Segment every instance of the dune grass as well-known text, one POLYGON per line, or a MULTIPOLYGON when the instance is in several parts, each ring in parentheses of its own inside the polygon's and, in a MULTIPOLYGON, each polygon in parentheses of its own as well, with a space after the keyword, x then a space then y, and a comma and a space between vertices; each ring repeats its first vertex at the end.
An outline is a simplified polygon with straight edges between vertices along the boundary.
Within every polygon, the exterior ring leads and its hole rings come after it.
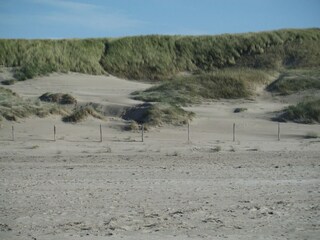
POLYGON ((63 117, 62 119, 64 122, 73 123, 77 123, 85 120, 90 116, 91 116, 98 119, 104 119, 104 117, 92 107, 80 107, 76 109, 72 112, 72 113, 63 117))
POLYGON ((145 124, 145 128, 156 126, 161 126, 165 124, 178 125, 182 125, 187 124, 189 120, 191 120, 194 116, 194 112, 184 111, 181 107, 171 104, 162 103, 150 104, 146 103, 144 104, 135 106, 128 109, 127 110, 122 117, 126 120, 134 121, 139 124, 145 124))
POLYGON ((190 120, 194 117, 194 113, 192 112, 186 111, 182 109, 182 108, 175 105, 169 104, 155 104, 147 111, 145 116, 142 120, 142 122, 152 126, 160 126, 164 124, 182 125, 187 124, 189 120, 190 120))
POLYGON ((260 84, 264 84, 269 81, 269 75, 265 72, 260 70, 246 69, 227 69, 223 70, 218 70, 212 73, 201 73, 196 75, 175 77, 160 84, 143 91, 137 91, 131 94, 133 99, 149 102, 158 103, 154 105, 145 113, 144 120, 138 119, 132 119, 136 121, 158 126, 163 123, 170 124, 185 124, 194 117, 194 113, 186 111, 181 107, 191 104, 199 103, 205 100, 212 99, 228 98, 229 99, 250 97, 253 94, 255 86, 260 84))
POLYGON ((100 119, 104 119, 104 117, 97 111, 92 107, 90 106, 79 107, 75 109, 71 109, 70 107, 61 106, 58 102, 42 102, 39 100, 34 100, 24 99, 14 92, 8 89, 0 87, 0 121, 4 119, 11 121, 18 121, 19 119, 26 118, 32 116, 42 117, 46 117, 51 114, 61 115, 64 122, 68 122, 75 123, 80 122, 84 120, 89 116, 100 119))
POLYGON ((256 85, 259 84, 263 84, 269 81, 269 76, 267 73, 260 70, 244 69, 227 69, 223 70, 218 70, 212 73, 203 73, 191 76, 175 77, 157 86, 148 89, 144 91, 139 91, 132 93, 133 99, 149 102, 159 102, 173 104, 183 106, 194 103, 198 103, 204 100, 225 98, 229 99, 240 98, 245 98, 251 96, 256 85))
POLYGON ((46 102, 50 102, 57 103, 64 105, 69 104, 76 104, 77 102, 77 101, 74 97, 69 94, 57 93, 50 93, 48 92, 43 94, 38 98, 42 101, 46 102))
POLYGON ((11 67, 18 67, 14 77, 19 80, 26 80, 41 75, 45 75, 52 72, 66 72, 70 71, 93 74, 101 74, 105 72, 99 62, 104 50, 104 44, 105 40, 99 39, 89 39, 79 40, 75 39, 67 40, 18 40, 2 39, 0 42, 0 65, 11 67))
POLYGON ((286 70, 280 75, 278 79, 267 87, 267 90, 271 92, 277 93, 282 95, 286 95, 306 90, 315 89, 320 89, 320 70, 318 69, 292 69, 290 70, 286 70))
POLYGON ((12 85, 16 83, 16 80, 14 79, 8 79, 10 80, 5 80, 1 81, 1 84, 4 85, 12 85))
MULTIPOLYGON (((157 35, 129 37, 113 39, 30 40, 0 39, 0 66, 16 68, 15 79, 24 80, 53 72, 76 72, 92 74, 102 74, 109 73, 119 77, 141 80, 158 81, 159 85, 145 91, 135 92, 133 98, 149 102, 158 102, 150 107, 144 121, 157 125, 164 123, 182 123, 191 117, 192 113, 186 112, 180 107, 208 99, 231 98, 245 98, 252 95, 255 84, 265 83, 269 79, 265 70, 301 69, 308 68, 316 69, 320 67, 320 29, 290 29, 266 32, 239 34, 229 34, 214 36, 161 36, 157 35), (191 76, 177 77, 180 72, 189 72, 191 76), (160 119, 157 123, 156 116, 160 119)), ((63 120, 69 122, 76 122, 90 115, 100 117, 94 109, 77 109, 77 110, 63 120)), ((41 111, 43 115, 47 112, 36 105, 17 98, 15 101, 21 101, 15 106, 25 106, 22 115, 37 114, 41 111)), ((299 82, 305 88, 316 85, 312 77, 299 82)), ((11 113, 2 105, 2 115, 11 113)), ((10 105, 10 100, 5 103, 10 105)), ((295 83, 289 85, 295 86, 295 83)))
POLYGON ((229 34, 214 36, 143 36, 122 38, 106 42, 105 53, 101 60, 101 64, 106 71, 117 76, 136 79, 155 80, 162 80, 175 75, 180 72, 188 71, 189 72, 200 71, 210 72, 218 69, 234 67, 246 67, 260 69, 280 69, 283 67, 289 67, 293 68, 302 67, 316 67, 320 66, 320 46, 319 42, 320 38, 320 29, 307 29, 305 30, 283 30, 266 32, 242 34, 229 34))
POLYGON ((190 72, 201 71, 210 72, 219 69, 234 67, 246 67, 260 69, 268 69, 320 67, 320 29, 289 29, 266 32, 239 34, 229 34, 213 36, 157 36, 159 35, 129 37, 113 39, 81 39, 59 40, 20 40, 0 39, 0 65, 7 67, 19 67, 15 77, 20 80, 24 80, 53 72, 66 72, 70 71, 93 74, 101 74, 108 72, 114 75, 131 79, 154 80, 164 80, 175 75, 180 72, 190 72))
POLYGON ((47 103, 43 104, 39 101, 26 100, 22 98, 14 92, 8 89, 0 87, 0 122, 3 118, 9 121, 16 121, 21 118, 24 118, 32 116, 45 117, 51 114, 65 115, 69 111, 64 108, 62 108, 56 104, 51 104, 47 103))
POLYGON ((295 105, 290 106, 283 111, 283 113, 275 120, 282 121, 291 121, 299 123, 307 123, 305 124, 314 123, 320 123, 320 98, 316 99, 310 100, 307 100, 299 103, 295 105))

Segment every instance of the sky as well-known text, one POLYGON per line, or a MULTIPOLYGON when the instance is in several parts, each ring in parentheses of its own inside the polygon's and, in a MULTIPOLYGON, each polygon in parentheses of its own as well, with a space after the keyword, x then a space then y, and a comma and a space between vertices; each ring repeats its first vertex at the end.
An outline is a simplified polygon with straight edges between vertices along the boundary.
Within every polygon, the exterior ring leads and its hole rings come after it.
POLYGON ((25 38, 29 39, 42 38, 85 38, 108 37, 118 37, 138 35, 160 34, 171 35, 212 35, 228 33, 235 33, 254 32, 290 28, 320 28, 320 0, 90 0, 0 0, 0 38, 25 38))

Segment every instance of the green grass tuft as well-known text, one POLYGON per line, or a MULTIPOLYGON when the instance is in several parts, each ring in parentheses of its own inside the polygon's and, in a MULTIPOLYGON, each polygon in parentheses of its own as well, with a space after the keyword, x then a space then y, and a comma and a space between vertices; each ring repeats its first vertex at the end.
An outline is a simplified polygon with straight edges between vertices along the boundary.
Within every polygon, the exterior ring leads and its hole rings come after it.
POLYGON ((235 108, 233 112, 235 113, 239 113, 249 110, 246 108, 235 108))
POLYGON ((194 117, 194 113, 183 110, 181 107, 175 105, 162 103, 152 104, 145 103, 128 109, 122 116, 125 120, 132 120, 140 124, 145 124, 146 127, 151 126, 161 126, 165 124, 181 125, 186 124, 194 117))
POLYGON ((4 85, 12 85, 16 83, 16 80, 14 79, 8 79, 10 80, 5 80, 1 81, 1 84, 4 85))
POLYGON ((98 119, 104 119, 104 117, 93 108, 91 107, 80 107, 72 112, 71 114, 63 117, 62 119, 64 122, 77 123, 83 121, 88 117, 91 116, 98 119))
POLYGON ((290 69, 292 70, 287 70, 282 73, 277 80, 270 84, 267 88, 268 91, 278 93, 282 95, 286 95, 298 92, 305 90, 316 89, 320 89, 320 70, 318 69, 290 69))
POLYGON ((52 102, 61 104, 65 105, 66 104, 76 104, 77 102, 77 100, 72 96, 68 94, 56 93, 49 93, 47 92, 39 97, 40 100, 46 102, 52 102))
POLYGON ((288 106, 290 107, 286 108, 280 116, 276 118, 276 120, 283 121, 291 121, 299 123, 313 123, 317 122, 320 123, 320 99, 315 99, 317 100, 310 100, 301 102, 296 105, 288 106))

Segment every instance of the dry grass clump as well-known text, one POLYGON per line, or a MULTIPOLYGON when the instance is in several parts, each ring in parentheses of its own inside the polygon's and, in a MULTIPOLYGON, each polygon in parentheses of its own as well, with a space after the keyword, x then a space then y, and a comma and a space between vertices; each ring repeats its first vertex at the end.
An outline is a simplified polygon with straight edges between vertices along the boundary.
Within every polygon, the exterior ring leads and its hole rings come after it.
POLYGON ((304 137, 304 138, 309 139, 314 139, 319 138, 319 135, 315 132, 308 132, 304 137))
POLYGON ((249 110, 246 108, 235 108, 233 112, 236 113, 238 113, 243 112, 249 110))
POLYGON ((221 146, 217 146, 215 147, 210 149, 212 153, 213 152, 220 152, 222 150, 221 146))
POLYGON ((84 120, 89 116, 100 119, 105 118, 93 108, 89 106, 77 108, 71 113, 70 109, 61 106, 56 103, 43 103, 38 100, 38 101, 25 100, 12 91, 11 90, 0 87, 0 122, 3 118, 9 121, 16 121, 21 118, 24 118, 32 116, 45 117, 51 114, 61 115, 63 116, 62 120, 65 122, 71 122, 76 123, 84 120))
POLYGON ((14 92, 8 89, 0 87, 0 117, 1 117, 9 121, 16 121, 20 118, 24 118, 32 116, 32 115, 40 117, 45 117, 51 114, 66 115, 68 112, 68 110, 59 106, 59 105, 51 103, 46 103, 42 104, 41 102, 28 100, 22 98, 14 92))
POLYGON ((320 123, 320 99, 312 99, 314 100, 309 100, 301 102, 295 105, 292 105, 287 108, 277 117, 273 120, 282 121, 291 121, 299 123, 304 123, 308 124, 313 123, 320 123))
POLYGON ((39 99, 42 101, 48 102, 52 102, 62 104, 76 104, 77 102, 77 101, 74 97, 69 94, 57 93, 51 93, 47 92, 40 96, 39 99))
POLYGON ((92 107, 80 107, 72 112, 71 114, 63 117, 62 119, 64 122, 77 123, 83 121, 88 117, 91 116, 95 118, 102 119, 104 119, 104 117, 92 107))
POLYGON ((140 130, 140 126, 139 125, 136 121, 132 120, 134 121, 130 121, 130 123, 124 127, 124 130, 129 131, 135 131, 140 130))
POLYGON ((194 113, 186 111, 180 107, 175 105, 159 103, 155 104, 145 103, 128 109, 123 115, 122 118, 126 120, 132 120, 140 124, 145 124, 145 130, 150 126, 161 126, 165 124, 182 125, 187 124, 189 120, 190 120, 194 117, 194 113))
POLYGON ((5 80, 1 81, 1 84, 4 85, 12 85, 16 83, 18 81, 14 79, 8 79, 10 80, 5 80))

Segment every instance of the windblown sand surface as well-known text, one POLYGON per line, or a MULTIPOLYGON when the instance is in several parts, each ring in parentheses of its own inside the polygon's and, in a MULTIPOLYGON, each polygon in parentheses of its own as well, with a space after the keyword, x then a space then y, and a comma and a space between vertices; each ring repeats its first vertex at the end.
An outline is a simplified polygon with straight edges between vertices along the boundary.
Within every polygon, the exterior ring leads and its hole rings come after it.
MULTIPOLYGON (((11 122, 3 122, 0 131, 0 239, 148 239, 319 239, 320 233, 320 140, 303 138, 309 132, 320 133, 320 126, 289 123, 281 123, 281 142, 277 138, 277 124, 269 120, 273 113, 288 104, 261 91, 259 96, 253 100, 246 100, 211 102, 188 108, 198 114, 190 126, 191 143, 187 143, 187 128, 170 126, 153 129, 146 133, 142 143, 140 132, 126 132, 121 130, 124 121, 114 116, 108 117, 106 122, 91 118, 79 124, 64 124, 58 115, 43 119, 35 118, 25 119, 13 124, 15 128, 15 142, 11 141, 11 122), (247 107, 248 111, 236 114, 232 112, 237 107, 247 107), (236 142, 232 141, 232 124, 236 122, 236 142), (99 142, 99 124, 103 126, 103 142, 99 142), (57 141, 53 141, 53 125, 57 125, 57 141)), ((82 102, 96 102, 107 105, 126 106, 138 103, 129 99, 130 92, 146 88, 151 85, 102 76, 88 76, 80 74, 55 74, 50 76, 18 83, 10 88, 25 97, 36 97, 48 91, 70 93, 82 102)))

